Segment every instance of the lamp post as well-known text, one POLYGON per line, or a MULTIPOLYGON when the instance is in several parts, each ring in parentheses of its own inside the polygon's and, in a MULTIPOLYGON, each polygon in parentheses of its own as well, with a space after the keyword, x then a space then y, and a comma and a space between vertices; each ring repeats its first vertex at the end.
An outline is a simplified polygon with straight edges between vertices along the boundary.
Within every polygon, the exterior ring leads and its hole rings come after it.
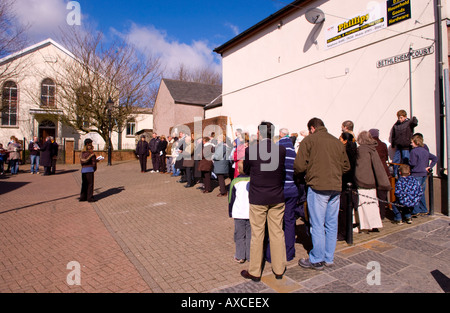
POLYGON ((108 164, 106 165, 111 166, 112 164, 111 160, 112 158, 112 142, 111 138, 112 134, 112 111, 114 104, 114 103, 110 97, 107 102, 108 118, 108 129, 109 133, 108 138, 108 164))

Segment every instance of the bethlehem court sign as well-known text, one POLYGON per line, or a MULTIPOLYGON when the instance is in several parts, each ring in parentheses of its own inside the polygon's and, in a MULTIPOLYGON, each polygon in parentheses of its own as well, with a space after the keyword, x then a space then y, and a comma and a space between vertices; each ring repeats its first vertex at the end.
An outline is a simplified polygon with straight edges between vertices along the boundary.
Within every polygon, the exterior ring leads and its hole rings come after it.
MULTIPOLYGON (((377 61, 377 68, 381 68, 387 66, 393 65, 399 63, 404 62, 409 60, 410 52, 407 52, 402 54, 388 58, 381 60, 377 61)), ((434 45, 420 49, 411 51, 411 56, 413 59, 423 57, 434 53, 434 45)))

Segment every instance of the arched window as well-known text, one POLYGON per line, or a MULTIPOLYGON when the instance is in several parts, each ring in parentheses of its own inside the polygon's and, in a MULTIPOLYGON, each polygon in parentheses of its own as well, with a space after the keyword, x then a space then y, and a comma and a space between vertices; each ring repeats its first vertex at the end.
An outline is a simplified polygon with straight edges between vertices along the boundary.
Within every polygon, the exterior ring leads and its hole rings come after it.
POLYGON ((42 81, 41 88, 41 105, 44 106, 49 107, 53 107, 56 105, 56 101, 55 97, 56 93, 56 85, 52 79, 48 78, 47 78, 42 81))
POLYGON ((1 122, 2 126, 17 126, 18 97, 18 91, 17 84, 12 81, 8 81, 3 84, 2 90, 2 95, 1 118, 1 122))

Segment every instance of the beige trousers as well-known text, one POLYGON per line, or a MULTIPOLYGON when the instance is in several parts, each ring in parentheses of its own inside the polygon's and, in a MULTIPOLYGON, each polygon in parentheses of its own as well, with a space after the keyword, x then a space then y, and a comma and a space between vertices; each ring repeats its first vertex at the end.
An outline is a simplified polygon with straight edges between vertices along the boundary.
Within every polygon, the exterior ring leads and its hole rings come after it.
POLYGON ((262 268, 264 245, 265 229, 266 221, 267 223, 270 241, 272 268, 273 272, 280 275, 284 273, 286 262, 286 253, 285 240, 283 228, 283 221, 285 206, 285 202, 272 205, 258 205, 250 204, 250 211, 251 237, 249 273, 254 276, 260 277, 262 273, 262 268))

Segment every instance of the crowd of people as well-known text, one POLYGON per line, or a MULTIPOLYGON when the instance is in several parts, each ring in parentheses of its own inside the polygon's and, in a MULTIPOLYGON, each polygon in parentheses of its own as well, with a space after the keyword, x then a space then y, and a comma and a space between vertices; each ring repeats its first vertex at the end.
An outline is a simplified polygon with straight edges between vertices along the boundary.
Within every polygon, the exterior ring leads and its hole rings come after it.
MULTIPOLYGON (((362 130, 357 136, 353 132, 354 126, 352 121, 344 121, 339 139, 329 133, 322 120, 314 118, 307 123, 307 131, 300 132, 300 136, 282 127, 276 135, 274 125, 269 122, 261 122, 256 135, 251 135, 237 128, 233 141, 226 136, 212 133, 207 136, 195 138, 181 131, 176 135, 165 137, 154 133, 149 143, 142 135, 136 146, 136 154, 139 158, 141 173, 147 173, 147 159, 151 153, 152 173, 169 174, 186 188, 196 187, 203 193, 212 193, 212 179, 218 180, 219 190, 217 197, 227 197, 229 217, 234 219, 235 262, 240 263, 249 262, 249 269, 241 272, 243 278, 260 281, 264 259, 271 263, 275 279, 281 279, 286 269, 286 262, 295 258, 296 220, 300 217, 304 219, 309 229, 312 245, 309 257, 298 260, 301 267, 319 270, 333 265, 337 240, 346 240, 347 212, 351 207, 353 216, 353 228, 360 232, 380 231, 387 212, 392 207, 394 224, 412 223, 412 218, 428 214, 425 196, 427 176, 437 162, 437 157, 430 153, 421 133, 414 133, 414 128, 419 124, 417 118, 409 119, 405 111, 400 110, 390 133, 390 144, 395 153, 390 161, 387 145, 379 139, 379 129, 362 130), (395 191, 395 199, 389 196, 391 190, 395 191), (230 185, 226 185, 226 178, 230 178, 230 185)), ((58 147, 52 136, 42 143, 35 136, 28 146, 31 166, 30 174, 39 174, 39 165, 44 167, 43 175, 54 174, 58 147)), ((79 201, 95 201, 93 196, 94 174, 99 160, 93 152, 92 140, 87 139, 80 157, 82 168, 82 186, 79 201)), ((0 143, 0 174, 4 173, 5 162, 12 175, 17 174, 21 152, 24 148, 18 139, 13 136, 5 148, 0 143)))
POLYGON ((148 145, 141 144, 145 151, 136 153, 147 156, 148 149, 152 152, 153 172, 167 173, 181 178, 177 181, 187 188, 197 186, 204 193, 212 192, 211 179, 217 179, 219 183, 218 197, 228 197, 229 216, 235 221, 235 251, 234 260, 238 263, 249 262, 249 269, 241 272, 242 277, 256 281, 260 280, 263 260, 270 262, 276 278, 282 279, 285 269, 285 262, 295 258, 296 220, 301 216, 308 224, 313 247, 308 258, 299 260, 300 267, 320 270, 333 264, 336 241, 346 239, 347 222, 346 215, 350 206, 353 212, 353 230, 361 232, 380 232, 388 210, 392 209, 394 224, 412 223, 412 218, 428 213, 425 198, 426 179, 430 170, 437 164, 437 157, 429 152, 422 135, 413 131, 419 122, 416 117, 409 119, 405 111, 400 110, 390 133, 390 144, 395 153, 391 159, 387 144, 380 140, 378 129, 363 130, 357 136, 353 132, 354 126, 352 121, 344 121, 339 139, 329 134, 323 122, 316 118, 309 120, 307 132, 291 133, 284 127, 275 136, 273 124, 262 122, 255 136, 251 136, 240 129, 236 130, 234 140, 212 133, 209 137, 194 138, 183 133, 166 139, 155 134, 148 145), (225 184, 226 177, 230 177, 230 185, 225 184), (395 189, 395 199, 389 196, 395 189), (269 153, 269 159, 261 151, 269 153), (348 187, 352 192, 348 198, 348 187))
MULTIPOLYGON (((30 171, 31 174, 40 174, 39 166, 43 166, 44 170, 42 173, 44 176, 51 175, 56 173, 56 166, 58 155, 58 150, 59 146, 53 137, 47 136, 44 142, 40 142, 36 136, 28 144, 28 148, 31 166, 30 171)), ((0 175, 4 175, 9 172, 12 175, 17 175, 19 172, 19 167, 22 162, 22 158, 21 154, 25 148, 16 136, 11 136, 9 141, 5 148, 0 142, 0 175)))

